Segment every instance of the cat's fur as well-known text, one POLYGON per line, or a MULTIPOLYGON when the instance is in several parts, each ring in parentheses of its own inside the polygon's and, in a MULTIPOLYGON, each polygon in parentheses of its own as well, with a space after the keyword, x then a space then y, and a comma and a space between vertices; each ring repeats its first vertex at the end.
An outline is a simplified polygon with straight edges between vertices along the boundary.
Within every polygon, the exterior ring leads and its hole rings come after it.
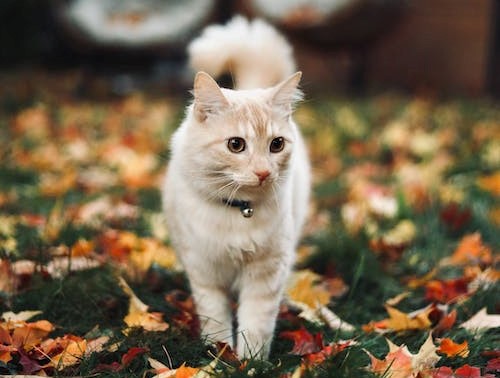
POLYGON ((302 94, 297 88, 301 75, 297 73, 286 78, 294 66, 290 46, 272 27, 261 21, 250 22, 238 17, 225 26, 210 27, 190 47, 191 62, 197 68, 205 68, 218 75, 230 64, 235 71, 237 85, 254 85, 254 89, 221 89, 207 73, 199 72, 194 81, 194 103, 188 107, 184 121, 171 140, 171 159, 163 190, 164 208, 172 242, 188 276, 200 321, 203 336, 209 340, 220 340, 233 344, 233 317, 230 303, 234 295, 238 302, 237 312, 236 351, 242 357, 267 357, 285 284, 294 260, 294 254, 307 211, 310 186, 310 169, 305 146, 299 131, 291 116, 294 104, 302 94), (249 201, 255 213, 249 218, 243 217, 239 209, 223 202, 232 199, 249 201), (238 154, 228 149, 228 138, 241 137, 246 141, 245 149, 238 154), (280 136, 286 140, 282 152, 270 152, 270 143, 280 136), (267 67, 263 60, 269 59, 276 70, 258 73, 253 69, 267 67), (273 87, 266 87, 271 79, 277 81, 273 87))

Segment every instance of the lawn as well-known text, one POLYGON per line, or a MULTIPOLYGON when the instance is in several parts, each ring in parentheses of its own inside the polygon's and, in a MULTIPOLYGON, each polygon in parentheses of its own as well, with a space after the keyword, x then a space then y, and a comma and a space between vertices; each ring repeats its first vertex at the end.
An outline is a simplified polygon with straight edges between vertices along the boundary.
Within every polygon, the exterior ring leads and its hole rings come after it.
POLYGON ((226 345, 206 345, 198 338, 198 326, 187 282, 169 243, 169 234, 163 222, 159 187, 168 162, 168 139, 182 117, 188 91, 176 96, 141 90, 125 96, 111 96, 102 81, 89 81, 78 72, 25 72, 2 73, 0 91, 0 343, 0 375, 29 375, 71 377, 354 377, 495 377, 500 372, 500 278, 498 250, 500 243, 500 109, 498 100, 383 93, 352 97, 308 95, 295 114, 307 140, 314 172, 314 190, 309 220, 281 311, 270 361, 240 361, 226 345))

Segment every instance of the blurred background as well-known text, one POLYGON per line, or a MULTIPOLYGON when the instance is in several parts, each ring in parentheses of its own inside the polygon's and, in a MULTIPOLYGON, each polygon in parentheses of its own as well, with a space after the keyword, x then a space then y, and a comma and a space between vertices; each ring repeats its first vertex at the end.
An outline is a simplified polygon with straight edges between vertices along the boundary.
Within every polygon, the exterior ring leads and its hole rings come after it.
POLYGON ((299 67, 304 71, 304 86, 308 92, 362 93, 373 90, 399 89, 456 95, 479 96, 500 94, 500 6, 497 0, 244 0, 238 1, 216 0, 1 0, 0 5, 0 67, 4 86, 6 73, 26 69, 77 70, 82 73, 81 91, 97 90, 117 94, 126 94, 138 89, 153 87, 166 91, 189 88, 192 76, 185 64, 185 46, 208 23, 227 21, 235 13, 266 19, 282 30, 293 43, 299 67))

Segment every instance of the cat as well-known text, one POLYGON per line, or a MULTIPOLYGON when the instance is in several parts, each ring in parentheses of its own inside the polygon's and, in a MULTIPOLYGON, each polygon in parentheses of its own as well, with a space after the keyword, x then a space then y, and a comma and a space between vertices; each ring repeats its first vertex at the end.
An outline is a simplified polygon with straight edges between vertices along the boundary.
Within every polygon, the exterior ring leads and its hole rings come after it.
POLYGON ((202 336, 208 341, 223 341, 236 348, 237 354, 244 358, 268 358, 277 316, 285 285, 293 264, 295 251, 307 213, 310 190, 310 167, 305 144, 297 126, 292 119, 294 104, 302 97, 298 88, 301 72, 293 73, 295 65, 290 45, 273 27, 261 20, 248 21, 238 16, 225 25, 210 26, 188 46, 191 64, 195 69, 203 69, 216 77, 229 67, 235 75, 236 89, 221 88, 207 72, 199 71, 194 78, 193 103, 187 107, 185 118, 171 139, 171 158, 162 190, 164 209, 172 243, 188 277, 200 323, 202 336), (232 297, 237 300, 236 320, 237 330, 233 331, 232 297))

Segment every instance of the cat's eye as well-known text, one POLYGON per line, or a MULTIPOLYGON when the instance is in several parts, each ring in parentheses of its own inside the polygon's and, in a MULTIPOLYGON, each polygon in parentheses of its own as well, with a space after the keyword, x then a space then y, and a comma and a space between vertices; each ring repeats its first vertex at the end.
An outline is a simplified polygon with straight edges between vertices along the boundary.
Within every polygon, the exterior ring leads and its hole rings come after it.
POLYGON ((275 153, 281 152, 284 148, 285 144, 285 141, 283 137, 277 137, 271 141, 270 148, 270 152, 275 153))
POLYGON ((233 137, 228 139, 228 144, 227 142, 228 148, 229 150, 234 153, 239 153, 244 151, 246 146, 245 140, 243 138, 239 137, 233 137))

